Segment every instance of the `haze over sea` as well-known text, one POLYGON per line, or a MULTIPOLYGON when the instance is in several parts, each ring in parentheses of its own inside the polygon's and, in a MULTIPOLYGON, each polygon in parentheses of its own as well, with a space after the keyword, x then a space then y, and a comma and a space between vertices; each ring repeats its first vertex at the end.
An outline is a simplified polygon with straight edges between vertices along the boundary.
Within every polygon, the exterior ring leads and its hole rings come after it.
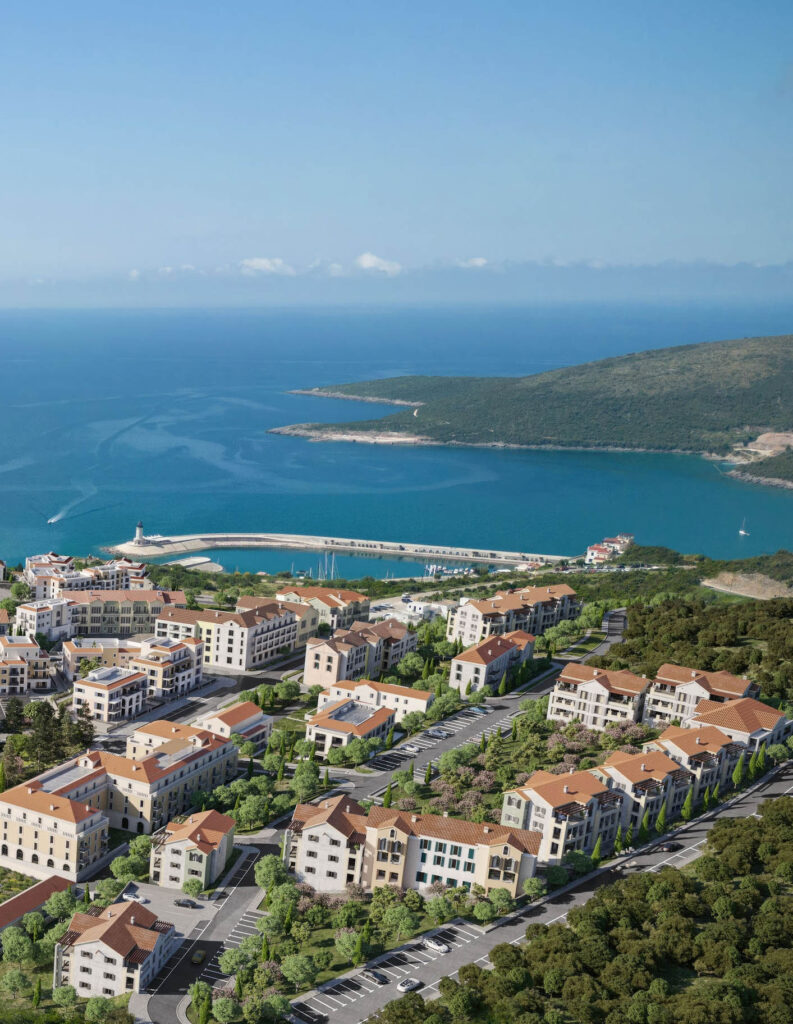
MULTIPOLYGON (((520 375, 654 347, 793 331, 793 305, 569 305, 560 306, 289 310, 0 312, 0 338, 5 384, 0 423, 6 443, 0 461, 0 557, 12 563, 43 549, 82 555, 130 538, 139 517, 148 533, 255 531, 310 533, 577 554, 589 543, 620 530, 633 532, 639 541, 722 557, 740 557, 793 546, 793 492, 748 484, 724 476, 723 467, 695 456, 582 452, 392 447, 306 441, 267 433, 268 428, 295 422, 361 420, 389 407, 290 395, 288 389, 405 374, 520 375), (751 536, 737 535, 744 517, 751 536)), ((318 569, 318 553, 235 551, 214 554, 229 570, 318 569)), ((410 575, 417 563, 341 556, 336 563, 339 575, 410 575)))

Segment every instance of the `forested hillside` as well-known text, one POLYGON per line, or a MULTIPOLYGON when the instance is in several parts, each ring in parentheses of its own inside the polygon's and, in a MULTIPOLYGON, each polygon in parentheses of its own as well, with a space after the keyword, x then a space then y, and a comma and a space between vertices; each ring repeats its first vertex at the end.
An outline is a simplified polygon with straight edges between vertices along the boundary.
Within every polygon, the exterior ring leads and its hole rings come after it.
POLYGON ((727 453, 733 444, 746 441, 767 430, 793 430, 793 335, 716 342, 648 351, 518 378, 403 377, 320 388, 316 392, 420 402, 418 409, 407 409, 379 419, 332 425, 302 424, 317 433, 395 431, 444 443, 616 447, 727 453))

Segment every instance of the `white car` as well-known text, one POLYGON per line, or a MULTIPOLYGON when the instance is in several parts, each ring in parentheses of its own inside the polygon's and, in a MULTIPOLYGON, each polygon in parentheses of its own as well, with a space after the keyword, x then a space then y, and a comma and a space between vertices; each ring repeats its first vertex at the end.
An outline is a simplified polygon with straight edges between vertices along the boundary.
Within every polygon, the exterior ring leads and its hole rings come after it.
POLYGON ((420 753, 420 748, 416 747, 417 746, 410 744, 406 744, 408 745, 403 745, 400 749, 405 752, 415 755, 420 753))
POLYGON ((418 979, 408 977, 399 982, 397 986, 398 991, 403 992, 410 992, 420 987, 421 983, 418 979))
POLYGON ((146 898, 136 893, 126 892, 122 894, 122 898, 127 901, 132 901, 144 904, 148 902, 146 898))
POLYGON ((444 942, 436 937, 426 937, 423 943, 425 947, 438 953, 445 954, 450 951, 450 947, 444 942))

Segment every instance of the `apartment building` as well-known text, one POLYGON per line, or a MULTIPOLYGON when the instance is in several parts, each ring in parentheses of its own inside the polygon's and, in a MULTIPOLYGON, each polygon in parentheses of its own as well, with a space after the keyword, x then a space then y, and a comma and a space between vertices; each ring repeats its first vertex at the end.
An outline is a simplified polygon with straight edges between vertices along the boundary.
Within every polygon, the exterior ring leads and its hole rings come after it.
POLYGON ((32 600, 16 607, 14 625, 15 632, 20 635, 31 636, 42 634, 49 641, 64 640, 73 635, 73 616, 74 602, 63 598, 32 600))
POLYGON ((581 603, 573 589, 564 583, 545 587, 530 587, 519 590, 497 592, 494 596, 486 599, 475 599, 463 598, 458 606, 451 610, 447 623, 447 639, 451 641, 459 640, 467 646, 474 645, 493 635, 502 635, 517 631, 538 635, 565 619, 575 619, 580 613, 581 603))
POLYGON ((360 805, 343 794, 317 804, 297 805, 285 836, 284 861, 300 882, 306 882, 320 892, 340 891, 352 881, 370 892, 383 884, 421 890, 436 883, 468 889, 478 884, 487 892, 498 887, 515 896, 525 879, 534 875, 540 843, 539 833, 489 824, 472 822, 440 816, 396 811, 375 805, 366 813, 360 805))
POLYGON ((0 581, 4 581, 6 579, 7 569, 7 565, 4 560, 0 559, 0 581))
POLYGON ((126 590, 151 588, 151 583, 146 576, 146 565, 123 558, 80 569, 74 567, 73 558, 50 554, 34 556, 26 561, 23 578, 32 589, 35 599, 51 600, 59 597, 64 590, 126 590))
POLYGON ((289 586, 284 587, 276 596, 278 600, 308 603, 317 610, 320 624, 326 624, 334 631, 341 628, 351 628, 356 619, 367 621, 369 617, 370 603, 369 598, 362 594, 353 591, 313 586, 289 586))
POLYGON ((89 636, 128 636, 136 634, 146 634, 155 632, 155 621, 168 608, 185 608, 187 601, 182 591, 141 590, 109 590, 62 591, 60 596, 75 603, 72 612, 72 635, 89 636))
POLYGON ((681 723, 692 715, 700 701, 709 700, 717 703, 747 697, 757 697, 760 687, 745 677, 738 677, 725 671, 709 672, 671 664, 663 664, 659 669, 645 698, 643 712, 643 721, 654 728, 662 728, 675 722, 681 723))
POLYGON ((305 738, 315 743, 317 751, 321 756, 326 756, 331 749, 345 747, 354 739, 377 739, 384 741, 389 731, 396 721, 396 713, 388 707, 378 707, 347 698, 330 703, 314 715, 307 718, 305 738))
POLYGON ((203 683, 204 650, 202 641, 188 636, 181 640, 153 636, 140 640, 109 638, 77 638, 63 642, 63 673, 70 682, 79 678, 83 661, 96 662, 99 667, 131 668, 144 673, 148 681, 148 698, 168 700, 183 696, 203 683))
POLYGON ((75 637, 62 643, 62 673, 70 683, 80 676, 81 666, 84 661, 96 662, 98 666, 127 668, 131 660, 140 653, 140 642, 116 637, 90 638, 75 637))
POLYGON ((503 635, 492 635, 481 641, 454 657, 451 662, 449 685, 463 695, 496 690, 505 674, 520 666, 524 662, 533 658, 535 636, 521 630, 517 630, 503 635))
POLYGON ((11 624, 9 615, 6 609, 0 608, 0 636, 4 636, 9 634, 11 624))
POLYGON ((243 742, 253 741, 258 755, 268 744, 273 728, 273 718, 265 714, 253 701, 243 701, 221 711, 214 712, 199 720, 199 726, 225 738, 229 738, 234 734, 242 737, 243 742))
POLYGON ((23 697, 49 690, 52 686, 52 663, 48 653, 39 648, 38 643, 26 636, 8 635, 0 635, 0 697, 13 696, 23 697))
POLYGON ((624 795, 622 821, 624 830, 633 825, 634 835, 648 810, 650 826, 655 824, 662 806, 666 804, 666 815, 668 823, 678 819, 687 795, 695 782, 695 775, 662 752, 650 750, 636 755, 617 751, 598 767, 592 769, 592 773, 610 786, 624 795))
POLYGON ((714 727, 731 740, 744 745, 750 751, 755 751, 762 745, 784 743, 793 732, 793 721, 786 718, 785 714, 750 697, 722 702, 703 700, 696 705, 693 715, 682 723, 687 729, 700 729, 707 726, 714 727))
POLYGON ((547 714, 548 720, 568 723, 576 719, 591 729, 602 731, 611 723, 636 722, 641 719, 644 701, 651 681, 625 670, 607 670, 572 662, 567 664, 559 676, 551 693, 547 714))
POLYGON ((156 636, 182 640, 192 637, 204 643, 204 664, 220 670, 239 671, 261 668, 285 651, 293 650, 297 641, 298 627, 296 613, 283 602, 272 601, 258 606, 255 611, 227 612, 212 609, 192 611, 179 608, 164 609, 155 622, 156 636))
POLYGON ((178 949, 181 942, 172 924, 158 919, 156 914, 142 905, 132 902, 119 902, 104 908, 90 908, 73 916, 64 935, 56 943, 54 952, 53 987, 71 985, 80 998, 101 997, 107 998, 144 991, 178 949))
POLYGON ((209 888, 222 874, 233 850, 236 823, 233 819, 213 809, 167 823, 164 829, 154 835, 150 857, 150 876, 152 881, 166 888, 180 889, 187 880, 196 879, 201 882, 203 890, 209 888))
POLYGON ((591 772, 571 770, 566 774, 555 774, 540 770, 534 772, 524 785, 505 792, 503 798, 501 824, 509 828, 529 829, 540 836, 537 856, 541 863, 559 863, 566 854, 576 850, 591 855, 598 838, 602 838, 601 848, 603 853, 611 852, 622 817, 623 796, 591 772))
POLYGON ((720 793, 725 793, 731 785, 732 774, 742 753, 748 755, 747 747, 742 743, 734 741, 714 726, 703 726, 697 729, 690 729, 678 726, 670 726, 658 738, 643 745, 643 751, 661 751, 692 774, 694 789, 693 799, 695 804, 701 803, 707 788, 712 793, 718 784, 720 793))
POLYGON ((143 672, 116 667, 102 667, 90 672, 84 679, 77 680, 74 684, 71 708, 76 714, 86 710, 93 720, 105 723, 111 723, 134 718, 141 714, 144 708, 148 690, 147 679, 143 672))
POLYGON ((303 682, 306 687, 317 685, 326 687, 338 681, 375 677, 392 668, 408 653, 417 648, 417 634, 395 618, 391 618, 378 623, 354 622, 350 629, 340 629, 330 638, 313 637, 307 640, 303 682))
POLYGON ((431 691, 419 690, 409 687, 374 682, 370 680, 361 680, 356 683, 340 682, 321 692, 318 699, 318 712, 342 700, 348 699, 375 708, 387 708, 394 711, 396 724, 401 722, 405 715, 412 712, 426 713, 435 698, 431 691))
MULTIPOLYGON (((308 639, 316 635, 320 623, 319 612, 310 604, 284 600, 279 603, 285 608, 294 613, 297 621, 297 635, 295 646, 299 647, 305 645, 308 639)), ((252 596, 243 596, 238 599, 235 609, 237 613, 251 611, 256 612, 259 608, 272 604, 272 599, 252 596)))

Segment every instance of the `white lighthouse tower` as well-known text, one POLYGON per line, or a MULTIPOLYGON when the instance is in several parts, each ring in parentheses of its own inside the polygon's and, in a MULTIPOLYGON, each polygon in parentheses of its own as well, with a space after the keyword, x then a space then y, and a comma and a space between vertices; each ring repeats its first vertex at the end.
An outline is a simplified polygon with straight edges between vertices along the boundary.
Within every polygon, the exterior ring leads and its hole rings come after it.
POLYGON ((135 531, 134 544, 141 546, 144 545, 145 541, 143 530, 143 525, 142 520, 137 523, 135 531))

